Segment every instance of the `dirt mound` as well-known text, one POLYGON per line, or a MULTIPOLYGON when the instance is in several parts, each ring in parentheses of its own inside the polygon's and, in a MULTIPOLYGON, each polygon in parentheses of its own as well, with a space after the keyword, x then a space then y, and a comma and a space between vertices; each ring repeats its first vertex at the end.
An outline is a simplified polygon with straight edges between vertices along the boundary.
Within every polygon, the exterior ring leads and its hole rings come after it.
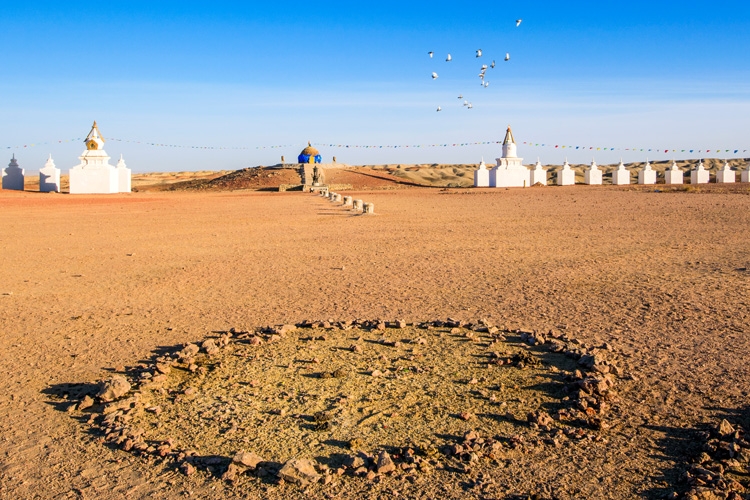
POLYGON ((240 169, 212 179, 200 179, 174 183, 166 186, 165 190, 173 191, 190 190, 241 190, 245 189, 258 190, 277 190, 281 184, 300 184, 300 176, 296 169, 288 168, 283 169, 259 167, 240 169))

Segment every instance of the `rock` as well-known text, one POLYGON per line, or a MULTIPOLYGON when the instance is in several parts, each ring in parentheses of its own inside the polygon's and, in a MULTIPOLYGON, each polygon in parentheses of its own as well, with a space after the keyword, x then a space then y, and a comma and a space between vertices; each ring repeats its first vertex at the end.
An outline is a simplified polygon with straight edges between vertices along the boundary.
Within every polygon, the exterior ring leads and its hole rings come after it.
POLYGON ((219 352, 219 348, 216 344, 215 339, 206 339, 201 345, 202 349, 210 356, 215 354, 219 352))
POLYGON ((250 469, 255 469, 260 462, 264 462, 262 458, 253 452, 239 451, 233 458, 233 463, 239 465, 246 467, 250 469))
POLYGON ((196 355, 200 350, 198 346, 194 344, 190 343, 185 346, 178 354, 178 358, 185 359, 190 358, 196 355))
POLYGON ((86 395, 79 403, 77 406, 77 410, 81 411, 82 410, 89 408, 94 405, 94 400, 90 396, 86 395))
POLYGON ((720 436, 724 438, 731 436, 735 431, 731 424, 724 418, 720 423, 717 430, 720 436))
POLYGON ((183 462, 180 466, 180 470, 187 476, 189 476, 195 473, 196 472, 196 468, 191 464, 187 462, 183 462))
POLYGON ((399 329, 401 329, 406 328, 407 324, 404 320, 397 320, 395 323, 395 327, 399 329))
POLYGON ((379 474, 383 474, 392 472, 396 470, 396 467, 389 454, 385 451, 381 451, 378 455, 376 465, 376 469, 379 474))
POLYGON ((474 416, 472 413, 464 411, 459 414, 459 417, 464 420, 469 420, 475 417, 474 416))
POLYGON ((237 480, 240 469, 236 464, 232 463, 228 467, 226 471, 222 474, 221 478, 226 481, 233 482, 237 480))
POLYGON ((353 469, 358 469, 365 466, 366 462, 365 458, 360 454, 356 455, 350 455, 345 459, 344 464, 353 469))
POLYGON ((96 396, 103 402, 108 402, 113 401, 125 395, 131 389, 131 385, 123 375, 116 375, 99 383, 99 391, 96 396))
POLYGON ((156 370, 162 374, 166 375, 170 373, 171 369, 171 365, 167 363, 162 363, 160 362, 155 365, 156 370))
POLYGON ((305 486, 312 482, 317 482, 321 476, 317 472, 312 461, 308 459, 292 459, 287 462, 284 465, 278 473, 279 478, 291 483, 297 484, 301 486, 305 486))
POLYGON ((361 353, 363 352, 363 348, 359 345, 352 345, 350 348, 351 351, 355 353, 361 353))
POLYGON ((184 395, 189 396, 197 394, 197 389, 193 387, 187 387, 183 392, 184 395))
POLYGON ((261 338, 256 336, 253 336, 249 338, 248 343, 251 345, 258 345, 262 344, 262 340, 261 338))

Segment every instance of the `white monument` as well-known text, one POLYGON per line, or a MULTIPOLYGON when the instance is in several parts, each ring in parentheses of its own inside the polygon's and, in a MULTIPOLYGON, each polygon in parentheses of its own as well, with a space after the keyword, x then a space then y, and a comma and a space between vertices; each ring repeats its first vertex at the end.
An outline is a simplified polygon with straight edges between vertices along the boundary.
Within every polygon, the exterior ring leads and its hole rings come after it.
POLYGON ((482 159, 477 170, 474 173, 474 187, 489 187, 490 183, 490 173, 487 169, 483 159, 482 159))
POLYGON ((538 183, 545 186, 547 185, 547 171, 543 167, 539 159, 538 159, 534 167, 530 172, 530 185, 535 185, 538 183))
POLYGON ((60 169, 56 167, 51 154, 50 155, 44 166, 39 172, 39 192, 60 192, 60 177, 61 173, 60 169))
POLYGON ((119 181, 117 169, 108 163, 110 158, 103 149, 105 140, 102 136, 95 121, 91 130, 84 141, 87 148, 79 158, 81 163, 69 170, 70 194, 106 194, 119 192, 119 181))
POLYGON ((131 193, 131 169, 127 168, 122 155, 121 156, 116 166, 117 173, 118 179, 118 191, 122 192, 131 193))
POLYGON ((727 160, 725 160, 725 163, 722 169, 717 170, 716 177, 716 183, 734 183, 736 179, 735 172, 731 168, 727 160))
POLYGON ((592 159, 590 167, 585 170, 584 175, 585 184, 590 185, 602 185, 602 171, 598 167, 595 161, 592 159))
POLYGON ((24 191, 24 170, 19 166, 14 154, 8 166, 3 170, 2 181, 2 188, 9 190, 17 190, 24 191))
POLYGON ((691 170, 690 174, 691 184, 705 184, 709 183, 710 177, 710 172, 704 168, 702 161, 700 159, 699 163, 694 170, 691 170))
POLYGON ((626 185, 630 184, 630 172, 626 169, 624 164, 621 159, 617 169, 612 172, 612 185, 626 185))
POLYGON ((564 165, 557 173, 557 185, 560 186, 575 185, 575 171, 573 171, 566 158, 564 165))
POLYGON ((510 126, 508 126, 502 148, 502 157, 496 159, 496 167, 489 171, 489 185, 492 187, 526 187, 529 182, 529 171, 522 163, 522 158, 518 158, 516 150, 517 146, 512 134, 510 126))
POLYGON ((665 170, 665 184, 670 185, 683 184, 683 171, 677 166, 676 161, 673 160, 673 163, 670 169, 665 170))
POLYGON ((750 182, 750 163, 749 161, 747 167, 743 170, 741 172, 741 182, 746 183, 750 182))
POLYGON ((645 185, 656 184, 656 172, 652 168, 648 159, 644 167, 638 174, 638 184, 645 185))

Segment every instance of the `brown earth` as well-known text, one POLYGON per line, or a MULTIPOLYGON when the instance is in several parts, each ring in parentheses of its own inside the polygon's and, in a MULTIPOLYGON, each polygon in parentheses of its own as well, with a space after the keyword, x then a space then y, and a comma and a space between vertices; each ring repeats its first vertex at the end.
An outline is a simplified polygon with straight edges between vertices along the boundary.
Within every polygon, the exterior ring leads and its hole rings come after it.
MULTIPOLYGON (((360 190, 351 193, 375 204, 376 215, 356 215, 315 195, 291 192, 148 192, 102 196, 0 192, 0 232, 5 261, 0 272, 0 492, 1 498, 240 497, 263 498, 508 498, 535 493, 541 498, 659 498, 689 489, 682 479, 703 445, 698 431, 723 419, 750 428, 750 317, 748 297, 750 290, 750 197, 747 185, 709 185, 664 192, 654 187, 584 186, 536 189, 419 189, 396 184, 398 190, 360 190), (481 317, 507 331, 518 328, 568 334, 589 346, 609 345, 621 357, 625 376, 618 381, 611 426, 581 440, 507 448, 500 457, 460 466, 440 454, 428 470, 412 473, 394 472, 368 479, 347 474, 306 488, 247 475, 232 484, 201 470, 187 477, 172 465, 100 443, 102 435, 85 423, 87 415, 66 411, 74 400, 64 395, 89 390, 92 383, 155 355, 233 328, 239 331, 306 320, 400 319, 413 322, 449 317, 475 322, 481 317)), ((519 421, 498 419, 499 410, 484 410, 468 420, 459 419, 466 407, 430 394, 429 380, 422 401, 440 408, 457 433, 476 429, 499 438, 529 431, 519 406, 519 421)), ((281 449, 298 449, 300 436, 285 446, 285 421, 264 429, 263 439, 281 449)), ((320 371, 332 364, 293 335, 298 359, 321 358, 320 371)), ((419 439, 431 431, 421 419, 414 419, 413 431, 419 439)), ((230 443, 220 450, 252 448, 252 442, 230 443)), ((260 387, 266 406, 278 395, 260 387)), ((444 361, 462 379, 461 362, 444 361)), ((194 445, 210 442, 210 434, 199 434, 194 445)), ((487 379, 478 384, 493 384, 493 371, 487 368, 487 379)), ((371 399, 384 389, 371 383, 371 399)), ((502 402, 518 405, 521 395, 502 402)), ((748 483, 746 466, 738 477, 748 483)), ((251 374, 263 384, 263 373, 251 374)), ((293 374, 303 364, 292 362, 293 374)))

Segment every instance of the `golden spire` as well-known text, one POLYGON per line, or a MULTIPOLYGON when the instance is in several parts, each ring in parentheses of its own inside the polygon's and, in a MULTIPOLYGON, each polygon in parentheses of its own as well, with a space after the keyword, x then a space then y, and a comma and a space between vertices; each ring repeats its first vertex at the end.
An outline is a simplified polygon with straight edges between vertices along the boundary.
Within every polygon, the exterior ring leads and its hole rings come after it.
POLYGON ((503 145, 512 144, 510 143, 515 144, 515 142, 511 129, 510 125, 508 125, 505 138, 503 144, 503 145))

